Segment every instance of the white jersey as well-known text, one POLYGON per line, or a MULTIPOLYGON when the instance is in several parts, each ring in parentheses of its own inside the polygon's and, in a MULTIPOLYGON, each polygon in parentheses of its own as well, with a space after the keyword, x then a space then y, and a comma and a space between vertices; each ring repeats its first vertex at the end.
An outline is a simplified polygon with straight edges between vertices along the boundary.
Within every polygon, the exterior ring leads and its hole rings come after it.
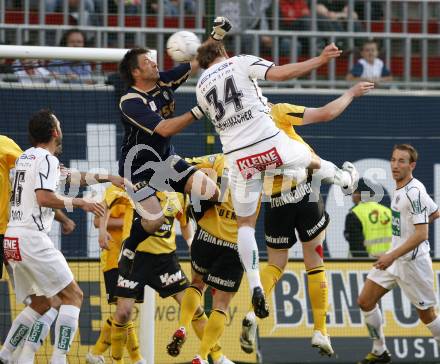
POLYGON ((12 186, 9 221, 8 228, 15 228, 19 227, 39 231, 46 233, 50 231, 54 216, 54 212, 52 208, 42 207, 38 204, 35 191, 41 189, 56 192, 60 178, 60 171, 59 162, 57 158, 49 153, 46 149, 33 147, 28 149, 16 160, 15 170, 15 175, 12 186))
MULTIPOLYGON (((391 203, 392 215, 392 250, 403 244, 415 231, 415 225, 420 224, 427 224, 429 216, 439 208, 428 194, 423 184, 414 177, 408 184, 394 191, 393 198, 391 203)), ((419 255, 427 254, 431 248, 427 239, 412 251, 399 258, 406 260, 414 259, 419 255)))
POLYGON ((259 79, 264 80, 268 69, 273 66, 272 62, 250 55, 241 55, 227 59, 208 68, 199 79, 196 90, 198 104, 213 124, 219 136, 225 153, 240 149, 271 137, 279 132, 269 114, 270 110, 267 104, 267 100, 262 94, 256 80, 259 79))

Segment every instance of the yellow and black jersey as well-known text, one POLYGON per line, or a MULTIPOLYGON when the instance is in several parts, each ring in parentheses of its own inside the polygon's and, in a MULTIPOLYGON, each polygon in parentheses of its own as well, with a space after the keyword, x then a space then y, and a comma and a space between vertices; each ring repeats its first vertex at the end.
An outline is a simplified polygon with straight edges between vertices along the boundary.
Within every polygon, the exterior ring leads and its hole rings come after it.
POLYGON ((11 139, 5 136, 0 135, 0 201, 0 234, 2 235, 5 233, 9 217, 10 182, 9 178, 10 170, 14 168, 16 160, 23 152, 19 146, 11 139))
MULTIPOLYGON (((111 185, 104 191, 103 202, 109 211, 111 218, 124 218, 127 210, 131 209, 132 203, 124 189, 111 185)), ((104 272, 118 267, 118 259, 122 241, 122 228, 107 228, 112 238, 109 242, 109 249, 101 251, 101 260, 102 268, 104 272)))
MULTIPOLYGON (((231 242, 237 242, 237 225, 236 216, 233 207, 229 189, 228 187, 225 191, 222 191, 221 200, 222 202, 213 206, 206 211, 202 217, 196 222, 201 228, 217 238, 231 242)), ((228 171, 225 165, 226 160, 223 154, 214 154, 210 155, 192 158, 184 158, 188 163, 195 166, 203 171, 204 168, 208 176, 216 181, 219 187, 223 187, 227 186, 227 179, 228 171), (222 180, 223 178, 223 186, 221 186, 222 180)))
MULTIPOLYGON (((156 195, 160 202, 166 221, 157 232, 150 236, 139 244, 137 248, 137 251, 153 254, 167 254, 176 250, 176 243, 175 220, 177 219, 182 227, 188 223, 185 206, 186 201, 183 194, 174 192, 157 192, 156 195)), ((133 218, 134 208, 128 208, 124 217, 124 223, 122 235, 123 240, 129 236, 133 218)))
MULTIPOLYGON (((282 130, 292 139, 304 144, 313 152, 313 150, 294 129, 294 126, 299 126, 303 124, 304 114, 306 107, 287 103, 279 103, 271 106, 271 115, 277 127, 282 130)), ((287 186, 282 186, 283 176, 274 176, 271 195, 275 195, 280 194, 283 189, 290 189, 296 186, 296 182, 293 182, 287 186)), ((265 191, 270 190, 270 186, 265 185, 265 191)), ((265 182, 272 184, 272 180, 266 180, 265 182)))

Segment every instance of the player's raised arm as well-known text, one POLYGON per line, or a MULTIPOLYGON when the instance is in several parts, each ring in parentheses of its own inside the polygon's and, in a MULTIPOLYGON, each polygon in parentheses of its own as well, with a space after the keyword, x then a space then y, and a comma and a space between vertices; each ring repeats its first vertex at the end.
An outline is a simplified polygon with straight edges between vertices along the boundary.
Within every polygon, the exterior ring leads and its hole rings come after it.
POLYGON ((204 115, 199 106, 195 106, 190 111, 183 114, 179 116, 168 119, 164 119, 155 127, 154 132, 164 137, 169 137, 178 133, 189 125, 196 120, 202 119, 204 115))
POLYGON ((370 82, 359 82, 348 90, 342 95, 336 99, 328 103, 324 106, 319 108, 306 108, 304 114, 302 125, 304 125, 322 122, 330 121, 334 119, 340 115, 352 102, 355 98, 360 97, 364 95, 374 88, 374 83, 370 82))
POLYGON ((326 46, 320 55, 303 62, 295 63, 288 64, 280 66, 274 66, 269 69, 266 74, 266 80, 275 81, 284 81, 299 77, 327 63, 331 59, 339 57, 342 52, 334 43, 330 43, 332 44, 326 46))

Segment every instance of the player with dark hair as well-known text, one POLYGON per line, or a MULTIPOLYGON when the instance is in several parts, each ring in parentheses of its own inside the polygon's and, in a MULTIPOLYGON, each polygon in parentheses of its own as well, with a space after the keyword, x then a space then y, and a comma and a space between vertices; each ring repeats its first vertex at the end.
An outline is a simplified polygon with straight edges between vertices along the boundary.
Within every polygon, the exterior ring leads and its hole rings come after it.
MULTIPOLYGON (((4 240, 4 256, 13 271, 15 290, 18 302, 27 302, 31 296, 31 305, 25 308, 14 321, 6 339, 0 362, 9 362, 13 350, 23 339, 28 338, 20 357, 20 362, 32 363, 36 352, 49 332, 50 326, 58 316, 55 331, 56 346, 50 363, 64 363, 78 325, 79 312, 82 301, 82 293, 63 255, 56 249, 48 236, 55 214, 53 210, 68 207, 80 208, 99 215, 104 212, 101 204, 81 198, 73 198, 62 196, 56 193, 61 175, 59 163, 57 158, 62 148, 62 133, 60 123, 54 114, 49 110, 44 109, 34 114, 28 124, 29 137, 33 146, 25 151, 16 161, 16 168, 10 203, 10 217, 4 240)), ((122 182, 121 177, 110 176, 106 178, 95 177, 94 182, 122 182)), ((81 173, 79 183, 84 185, 87 174, 81 173)), ((72 184, 72 175, 65 175, 67 182, 72 184)))
POLYGON ((202 118, 203 114, 198 106, 182 115, 173 117, 175 108, 174 92, 189 76, 191 69, 190 63, 183 63, 168 71, 159 72, 157 65, 149 56, 148 50, 143 48, 135 48, 126 53, 119 66, 120 75, 127 82, 128 91, 121 97, 119 105, 125 130, 119 163, 119 174, 126 177, 135 186, 128 189, 130 196, 136 204, 136 208, 142 219, 134 220, 129 236, 124 242, 119 262, 120 274, 128 276, 131 271, 137 245, 160 228, 165 221, 159 201, 156 195, 156 191, 172 191, 191 194, 191 199, 217 199, 218 193, 215 184, 202 173, 193 168, 177 155, 171 143, 171 136, 179 132, 195 120, 202 118))

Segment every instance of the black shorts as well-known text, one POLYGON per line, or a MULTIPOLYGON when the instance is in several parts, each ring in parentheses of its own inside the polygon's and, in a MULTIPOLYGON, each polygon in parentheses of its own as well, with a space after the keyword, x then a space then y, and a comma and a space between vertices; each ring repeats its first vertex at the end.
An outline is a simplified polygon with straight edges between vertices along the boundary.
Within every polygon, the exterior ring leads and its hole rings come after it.
POLYGON ((162 298, 166 298, 184 290, 189 286, 189 282, 179 263, 175 252, 164 254, 153 254, 141 252, 136 252, 132 273, 127 277, 118 276, 118 280, 115 291, 115 297, 133 298, 138 302, 143 302, 144 294, 144 286, 147 285, 154 289, 162 298))
POLYGON ((264 221, 266 244, 269 247, 275 249, 288 249, 296 243, 297 239, 295 233, 296 230, 301 241, 307 242, 313 239, 321 233, 326 228, 330 221, 329 216, 324 208, 324 202, 319 192, 316 193, 312 188, 312 184, 309 179, 308 181, 297 186, 288 193, 280 195, 271 196, 270 201, 263 203, 265 211, 265 217, 264 221))
POLYGON ((141 173, 131 176, 131 181, 133 185, 133 189, 127 189, 130 196, 135 202, 140 202, 154 195, 157 191, 162 192, 177 192, 184 193, 186 184, 188 180, 197 170, 194 166, 189 165, 185 160, 177 156, 173 156, 162 162, 160 166, 156 166, 155 172, 152 176, 149 169, 145 174, 141 173))
POLYGON ((118 280, 118 270, 117 268, 113 268, 103 273, 104 277, 105 287, 106 291, 106 295, 108 304, 116 304, 117 300, 115 296, 115 292, 118 280))
POLYGON ((237 292, 240 286, 244 270, 239 257, 237 244, 219 239, 215 237, 199 227, 198 227, 191 245, 191 264, 193 269, 198 273, 203 276, 203 280, 207 285, 226 292, 237 292))

